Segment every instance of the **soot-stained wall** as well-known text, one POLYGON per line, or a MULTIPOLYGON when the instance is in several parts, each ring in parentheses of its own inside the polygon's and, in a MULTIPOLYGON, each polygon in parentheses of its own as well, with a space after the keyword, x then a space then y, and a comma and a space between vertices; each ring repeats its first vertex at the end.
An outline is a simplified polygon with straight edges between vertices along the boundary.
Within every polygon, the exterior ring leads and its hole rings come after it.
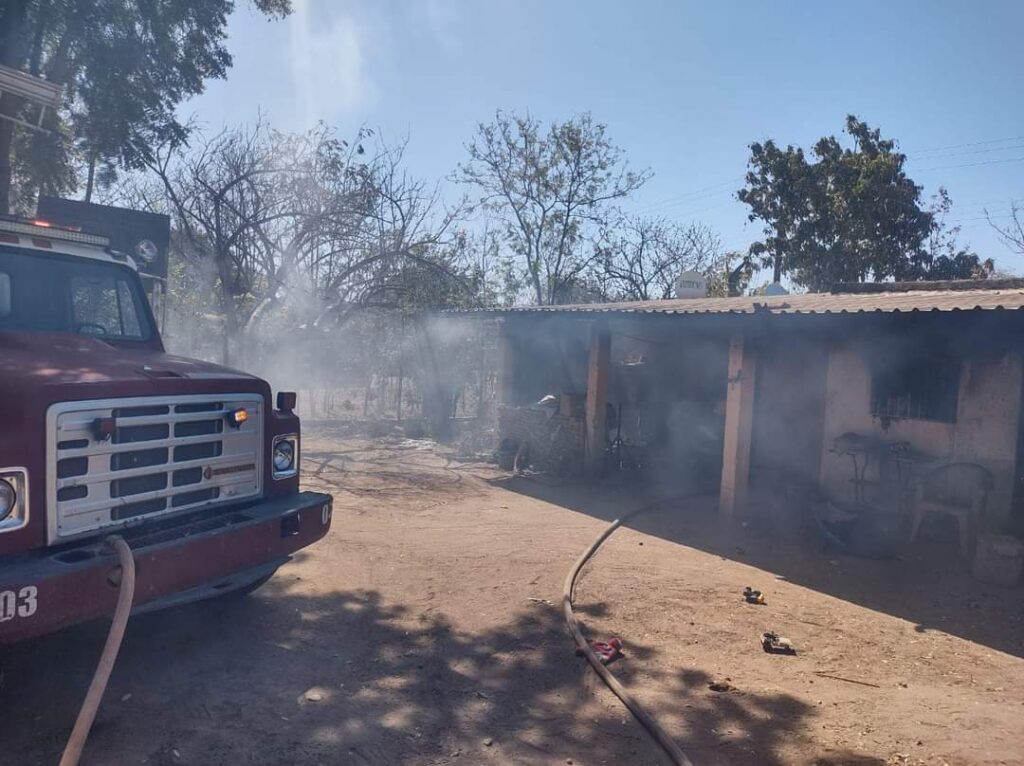
MULTIPOLYGON (((994 474, 995 488, 989 499, 988 513, 997 520, 1009 516, 1013 496, 1022 381, 1022 361, 1020 352, 985 350, 974 353, 959 353, 960 370, 954 422, 908 418, 883 418, 872 413, 872 355, 877 339, 839 343, 833 347, 829 356, 825 398, 825 418, 821 462, 821 484, 827 491, 838 494, 849 493, 852 474, 850 458, 829 452, 836 438, 850 431, 891 442, 906 441, 914 448, 938 460, 959 460, 981 464, 994 474)), ((876 462, 867 478, 878 479, 876 462)))

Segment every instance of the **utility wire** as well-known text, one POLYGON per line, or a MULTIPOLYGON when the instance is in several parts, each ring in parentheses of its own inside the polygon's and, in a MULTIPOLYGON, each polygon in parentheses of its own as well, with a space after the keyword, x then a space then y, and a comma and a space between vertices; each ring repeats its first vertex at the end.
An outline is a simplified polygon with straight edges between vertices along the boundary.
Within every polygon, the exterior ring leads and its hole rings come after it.
POLYGON ((1012 197, 996 199, 994 200, 962 203, 956 201, 953 206, 956 209, 982 207, 993 205, 997 205, 1010 204, 1024 202, 1024 197, 1016 196, 1012 197))
POLYGON ((1011 163, 1024 161, 1024 157, 1017 157, 1004 159, 953 165, 939 166, 915 170, 917 173, 941 170, 982 166, 991 165, 1011 163))
POLYGON ((925 157, 917 153, 907 154, 908 159, 916 157, 931 160, 953 158, 965 156, 1024 149, 1024 143, 1017 143, 1005 146, 995 147, 943 154, 929 155, 925 157))
POLYGON ((944 151, 952 149, 965 148, 980 146, 986 146, 1001 143, 1007 143, 1020 141, 1024 141, 1024 135, 997 139, 992 139, 980 141, 949 145, 918 150, 911 153, 915 155, 927 154, 944 151))
POLYGON ((727 188, 743 181, 746 176, 743 176, 705 187, 691 192, 660 200, 640 207, 637 212, 644 212, 663 207, 670 207, 680 203, 724 193, 731 193, 731 189, 727 188))

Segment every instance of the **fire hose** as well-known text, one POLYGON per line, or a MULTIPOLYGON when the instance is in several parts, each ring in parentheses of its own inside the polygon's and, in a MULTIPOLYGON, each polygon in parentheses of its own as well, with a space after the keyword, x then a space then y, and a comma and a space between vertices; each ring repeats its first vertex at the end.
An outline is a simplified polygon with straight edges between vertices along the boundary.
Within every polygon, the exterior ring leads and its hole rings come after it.
POLYGON ((100 659, 59 764, 61 766, 77 766, 118 655, 130 614, 135 590, 135 564, 132 552, 125 540, 118 536, 107 537, 106 544, 114 549, 119 559, 121 575, 117 602, 111 626, 100 659))
MULTIPOLYGON (((111 626, 95 672, 58 766, 77 766, 106 688, 122 643, 134 598, 135 584, 135 563, 131 549, 121 536, 111 536, 105 541, 117 553, 121 570, 119 593, 111 626)), ((586 550, 576 562, 567 576, 563 591, 563 608, 566 621, 575 642, 595 671, 651 735, 676 766, 693 766, 692 762, 663 728, 622 685, 602 662, 583 635, 573 613, 572 599, 576 581, 583 567, 600 547, 625 521, 653 508, 657 505, 653 504, 632 511, 614 520, 586 550)))
POLYGON ((609 688, 623 703, 669 757, 675 766, 693 766, 691 761, 665 730, 640 704, 624 687, 601 660, 584 636, 574 616, 572 602, 576 580, 583 567, 606 540, 626 521, 642 513, 657 507, 658 502, 634 510, 614 520, 586 550, 573 566, 566 579, 563 591, 563 609, 566 622, 576 644, 595 671, 609 688))

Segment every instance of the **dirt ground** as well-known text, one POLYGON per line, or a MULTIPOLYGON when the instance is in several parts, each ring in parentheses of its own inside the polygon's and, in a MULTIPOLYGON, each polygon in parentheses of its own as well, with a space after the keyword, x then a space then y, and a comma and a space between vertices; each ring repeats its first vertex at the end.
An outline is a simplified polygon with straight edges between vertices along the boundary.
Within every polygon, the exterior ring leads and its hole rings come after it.
MULTIPOLYGON (((489 465, 456 461, 426 442, 345 440, 326 429, 307 431, 303 450, 307 486, 335 493, 334 529, 253 596, 232 603, 196 605, 133 619, 83 764, 354 764, 664 764, 666 759, 572 649, 558 607, 563 581, 572 562, 613 517, 648 500, 635 490, 580 486, 556 487, 500 474, 489 465)), ((923 544, 898 561, 875 562, 837 556, 801 533, 787 533, 774 505, 747 524, 719 520, 710 499, 670 500, 615 534, 586 569, 577 591, 577 611, 590 636, 622 638, 626 655, 613 669, 674 735, 696 764, 1024 764, 1024 599, 1021 591, 982 586, 964 575, 951 542, 923 544), (767 655, 757 640, 769 628, 793 640, 797 656, 767 655), (767 606, 747 605, 740 596, 746 584, 765 591, 767 606)), ((56 764, 93 669, 108 626, 94 623, 6 651, 0 701, 0 764, 56 764)))

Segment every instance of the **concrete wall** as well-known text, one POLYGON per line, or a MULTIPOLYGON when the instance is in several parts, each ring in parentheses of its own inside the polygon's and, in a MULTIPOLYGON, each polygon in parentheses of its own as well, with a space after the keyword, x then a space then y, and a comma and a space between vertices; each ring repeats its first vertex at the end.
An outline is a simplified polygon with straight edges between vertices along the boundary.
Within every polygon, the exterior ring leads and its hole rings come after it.
MULTIPOLYGON (((907 441, 916 449, 940 459, 955 459, 982 464, 994 474, 996 485, 989 504, 989 517, 1006 519, 1009 515, 1013 492, 1022 379, 1022 359, 1019 353, 989 353, 965 357, 962 363, 956 422, 950 423, 894 418, 885 429, 882 422, 871 415, 871 375, 863 342, 849 342, 833 348, 829 356, 825 393, 825 417, 821 464, 821 484, 828 491, 846 497, 851 496, 853 468, 850 457, 830 453, 834 439, 848 431, 889 441, 907 441)), ((867 478, 877 478, 877 473, 870 471, 867 478)))

